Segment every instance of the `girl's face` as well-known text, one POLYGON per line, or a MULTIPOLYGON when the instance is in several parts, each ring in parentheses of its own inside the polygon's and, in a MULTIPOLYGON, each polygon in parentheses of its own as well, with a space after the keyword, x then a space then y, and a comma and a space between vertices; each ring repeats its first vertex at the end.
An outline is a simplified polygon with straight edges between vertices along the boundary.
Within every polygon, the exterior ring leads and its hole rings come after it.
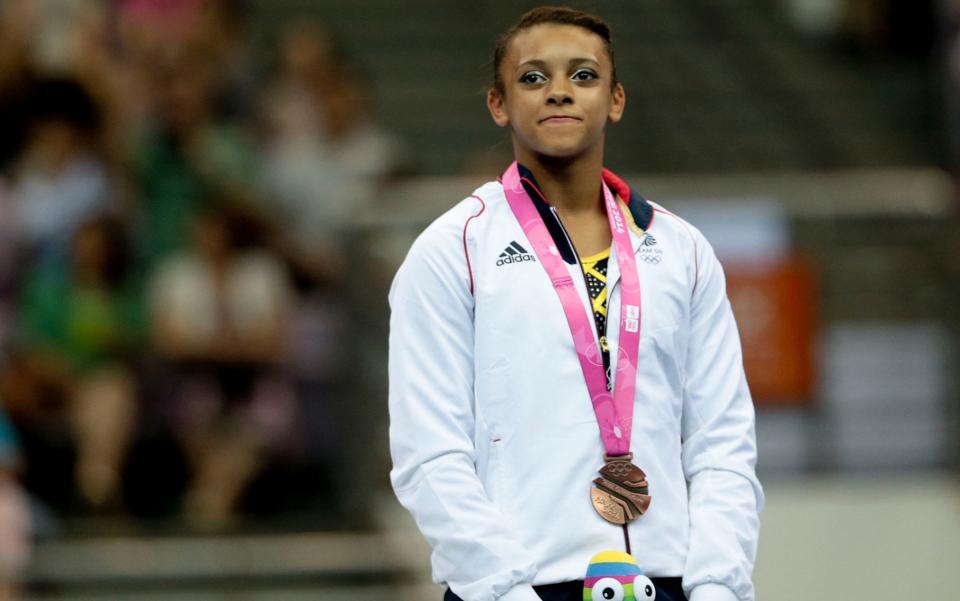
POLYGON ((612 85, 612 65, 601 38, 592 32, 576 26, 559 24, 540 24, 521 31, 511 40, 500 71, 504 87, 503 94, 490 89, 487 100, 489 110, 496 124, 502 127, 511 126, 515 154, 518 161, 528 164, 539 159, 575 159, 585 156, 602 156, 605 125, 609 122, 619 122, 624 109, 625 95, 621 84, 612 85))

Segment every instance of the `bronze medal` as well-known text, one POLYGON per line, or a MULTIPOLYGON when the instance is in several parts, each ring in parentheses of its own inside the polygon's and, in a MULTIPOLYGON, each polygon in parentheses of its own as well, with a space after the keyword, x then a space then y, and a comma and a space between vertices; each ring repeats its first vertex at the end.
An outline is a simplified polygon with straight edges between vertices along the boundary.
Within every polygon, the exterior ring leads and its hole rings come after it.
POLYGON ((607 521, 617 525, 623 525, 635 519, 647 511, 650 504, 650 497, 648 493, 648 484, 645 473, 632 463, 632 453, 624 456, 605 456, 605 464, 599 471, 601 476, 593 481, 595 486, 591 490, 591 501, 598 514, 607 521))

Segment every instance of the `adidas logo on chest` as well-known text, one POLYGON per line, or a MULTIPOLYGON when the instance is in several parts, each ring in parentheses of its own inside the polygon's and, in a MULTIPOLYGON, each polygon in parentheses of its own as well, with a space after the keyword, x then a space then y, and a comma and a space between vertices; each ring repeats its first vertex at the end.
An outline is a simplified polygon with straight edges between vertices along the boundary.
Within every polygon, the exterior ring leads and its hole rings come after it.
POLYGON ((499 256, 495 266, 501 267, 509 264, 527 262, 536 262, 535 256, 527 251, 526 249, 515 241, 512 241, 499 256))

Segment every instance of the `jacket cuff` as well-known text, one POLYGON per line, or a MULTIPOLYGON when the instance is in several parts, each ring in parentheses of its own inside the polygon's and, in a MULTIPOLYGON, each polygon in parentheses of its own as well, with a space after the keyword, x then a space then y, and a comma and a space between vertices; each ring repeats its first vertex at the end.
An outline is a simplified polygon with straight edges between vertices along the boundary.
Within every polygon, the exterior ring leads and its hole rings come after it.
POLYGON ((496 601, 542 601, 533 588, 528 582, 523 584, 519 584, 510 589, 503 595, 498 597, 496 601))
POLYGON ((695 587, 690 593, 689 601, 740 601, 731 589, 723 585, 714 583, 707 583, 695 587))

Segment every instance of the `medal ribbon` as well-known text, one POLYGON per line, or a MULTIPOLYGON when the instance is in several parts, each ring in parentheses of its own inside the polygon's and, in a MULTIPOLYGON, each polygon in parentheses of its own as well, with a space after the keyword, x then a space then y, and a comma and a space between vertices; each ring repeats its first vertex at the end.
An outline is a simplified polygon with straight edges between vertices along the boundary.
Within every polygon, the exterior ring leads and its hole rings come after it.
POLYGON ((535 206, 523 186, 517 162, 513 162, 501 178, 507 201, 550 279, 562 305, 571 333, 598 424, 602 441, 608 457, 629 455, 633 414, 640 333, 640 310, 641 296, 637 266, 628 230, 619 204, 605 183, 601 181, 607 215, 620 270, 621 297, 619 343, 613 395, 609 391, 600 348, 594 334, 594 328, 563 259, 535 206))

